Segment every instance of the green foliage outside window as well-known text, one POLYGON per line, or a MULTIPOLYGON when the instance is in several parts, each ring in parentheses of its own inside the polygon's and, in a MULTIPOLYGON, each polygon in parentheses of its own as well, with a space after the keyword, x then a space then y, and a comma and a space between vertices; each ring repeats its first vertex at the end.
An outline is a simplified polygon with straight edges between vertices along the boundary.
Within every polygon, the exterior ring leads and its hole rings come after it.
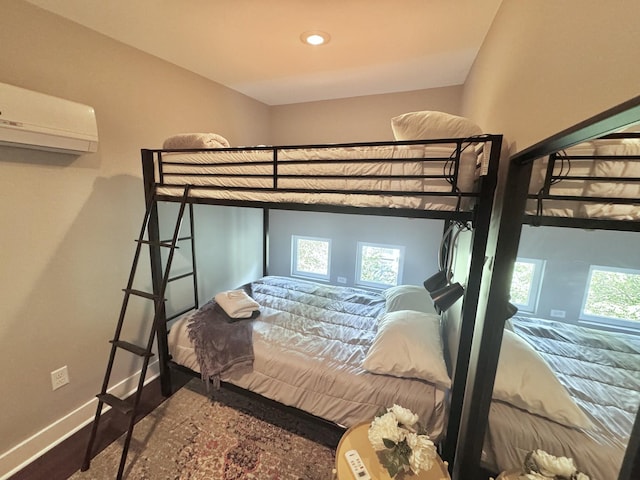
POLYGON ((586 315, 635 321, 640 321, 640 274, 598 269, 593 268, 591 274, 587 297, 583 311, 586 315))
POLYGON ((535 269, 535 263, 521 262, 519 261, 515 263, 510 292, 511 302, 516 304, 525 305, 529 304, 530 295, 535 269))
POLYGON ((329 243, 328 241, 299 238, 297 240, 297 271, 306 272, 321 275, 328 275, 329 243))
POLYGON ((399 271, 400 253, 400 249, 379 247, 368 245, 364 245, 362 249, 360 281, 388 285, 397 285, 399 271))

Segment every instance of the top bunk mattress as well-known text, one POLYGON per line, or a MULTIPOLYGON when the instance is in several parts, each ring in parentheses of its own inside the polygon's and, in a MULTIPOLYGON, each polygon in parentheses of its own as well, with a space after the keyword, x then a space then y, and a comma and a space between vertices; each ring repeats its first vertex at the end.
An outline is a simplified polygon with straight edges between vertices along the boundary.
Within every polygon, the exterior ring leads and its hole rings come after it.
POLYGON ((276 147, 269 146, 205 149, 173 150, 152 150, 155 166, 156 194, 166 197, 180 197, 186 185, 190 185, 190 196, 214 203, 234 202, 283 203, 446 211, 471 210, 479 189, 478 180, 487 173, 491 161, 497 162, 499 158, 491 159, 491 146, 493 142, 501 142, 501 136, 485 135, 468 139, 456 139, 276 147))
POLYGON ((535 162, 529 189, 529 197, 526 214, 536 216, 634 221, 640 219, 640 133, 617 134, 612 138, 603 138, 582 143, 535 162))

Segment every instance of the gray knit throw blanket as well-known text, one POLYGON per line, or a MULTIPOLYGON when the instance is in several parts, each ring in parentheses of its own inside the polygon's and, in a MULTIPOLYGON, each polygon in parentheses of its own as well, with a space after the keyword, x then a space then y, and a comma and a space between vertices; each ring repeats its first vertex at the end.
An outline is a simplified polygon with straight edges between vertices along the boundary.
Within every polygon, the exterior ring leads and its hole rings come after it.
POLYGON ((211 300, 196 312, 188 325, 188 333, 196 354, 200 367, 201 376, 208 386, 210 379, 215 389, 220 387, 220 375, 233 367, 246 366, 252 366, 254 358, 252 339, 252 319, 238 320, 231 322, 226 315, 219 310, 215 301, 211 300))

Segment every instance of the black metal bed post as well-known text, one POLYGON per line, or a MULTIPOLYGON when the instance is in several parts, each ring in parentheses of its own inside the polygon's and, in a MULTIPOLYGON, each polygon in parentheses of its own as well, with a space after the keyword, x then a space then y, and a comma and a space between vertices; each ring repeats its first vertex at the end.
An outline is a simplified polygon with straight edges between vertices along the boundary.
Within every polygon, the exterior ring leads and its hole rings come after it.
POLYGON ((619 473, 618 480, 630 480, 640 478, 640 410, 638 410, 634 423, 621 468, 619 473))
POLYGON ((195 228, 194 207, 194 203, 189 203, 190 235, 191 254, 191 258, 193 270, 193 281, 194 303, 194 308, 198 309, 200 306, 198 285, 197 262, 196 250, 195 235, 195 228))
POLYGON ((475 214, 472 241, 471 262, 469 267, 468 280, 464 295, 458 352, 452 386, 449 415, 445 439, 442 452, 443 459, 449 462, 449 468, 453 468, 460 427, 461 417, 464 400, 471 345, 475 322, 475 314, 480 296, 481 280, 485 263, 485 254, 487 246, 489 226, 493 208, 497 183, 500 155, 502 148, 502 136, 495 136, 491 144, 491 160, 488 172, 482 179, 482 184, 475 214))
MULTIPOLYGON (((159 222, 157 205, 154 201, 151 209, 147 232, 149 244, 151 275, 153 294, 159 295, 161 288, 163 275, 160 242, 159 222)), ((165 305, 163 301, 157 316, 157 335, 158 357, 161 387, 161 391, 164 396, 170 396, 172 392, 171 381, 171 373, 168 366, 169 356, 167 334, 165 305)), ((144 148, 141 152, 142 159, 143 181, 146 202, 150 202, 154 196, 155 188, 155 174, 154 153, 150 150, 144 148)))
POLYGON ((263 208, 263 276, 269 275, 269 220, 269 216, 270 210, 267 208, 263 208))

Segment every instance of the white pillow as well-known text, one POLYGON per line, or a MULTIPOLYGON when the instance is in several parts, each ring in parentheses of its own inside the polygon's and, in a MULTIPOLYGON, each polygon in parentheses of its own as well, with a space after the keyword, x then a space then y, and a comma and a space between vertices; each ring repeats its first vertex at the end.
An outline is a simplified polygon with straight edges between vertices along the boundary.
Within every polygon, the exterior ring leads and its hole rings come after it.
POLYGON ((230 145, 227 139, 216 133, 185 133, 175 135, 166 139, 163 144, 163 149, 178 149, 201 148, 228 148, 230 145))
POLYGON ((509 330, 505 330, 503 338, 492 398, 503 401, 534 414, 542 416, 564 425, 572 427, 587 428, 592 427, 592 422, 571 397, 569 393, 559 381, 545 360, 523 339, 509 330))
POLYGON ((436 111, 420 111, 416 112, 411 112, 392 118, 391 123, 394 136, 396 140, 415 140, 449 138, 466 138, 477 135, 481 135, 483 133, 479 126, 470 120, 466 118, 436 111))
POLYGON ((444 360, 442 344, 440 333, 440 319, 438 315, 415 311, 404 310, 386 313, 380 317, 376 336, 363 362, 363 368, 371 373, 391 375, 397 377, 422 379, 443 388, 450 388, 451 383, 444 360))
POLYGON ((410 310, 428 313, 437 314, 432 299, 424 287, 412 285, 399 285, 387 289, 382 293, 386 300, 386 312, 392 312, 402 310, 410 310))

